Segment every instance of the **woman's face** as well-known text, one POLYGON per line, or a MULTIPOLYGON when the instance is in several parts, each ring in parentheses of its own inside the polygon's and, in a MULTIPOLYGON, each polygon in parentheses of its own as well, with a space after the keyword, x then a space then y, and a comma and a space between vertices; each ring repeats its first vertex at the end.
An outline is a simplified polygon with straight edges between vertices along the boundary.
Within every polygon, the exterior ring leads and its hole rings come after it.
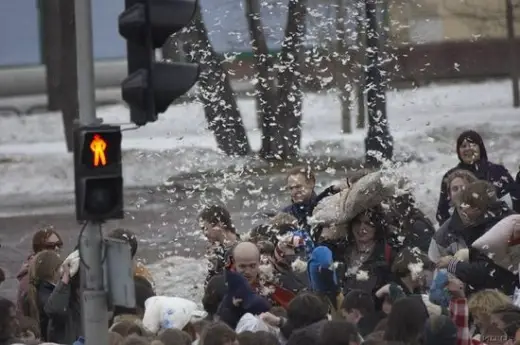
POLYGON ((353 235, 357 243, 358 242, 372 242, 375 237, 376 229, 374 225, 366 214, 363 214, 354 221, 352 225, 352 229, 353 235))
POLYGON ((452 180, 449 187, 450 199, 453 200, 458 196, 468 183, 462 178, 458 177, 452 180))
POLYGON ((63 244, 59 237, 54 233, 52 233, 46 240, 44 245, 46 250, 54 250, 59 252, 61 249, 63 245, 63 244))
POLYGON ((459 148, 459 155, 464 163, 468 164, 472 164, 476 162, 480 159, 480 148, 477 144, 469 142, 468 140, 464 140, 459 148))

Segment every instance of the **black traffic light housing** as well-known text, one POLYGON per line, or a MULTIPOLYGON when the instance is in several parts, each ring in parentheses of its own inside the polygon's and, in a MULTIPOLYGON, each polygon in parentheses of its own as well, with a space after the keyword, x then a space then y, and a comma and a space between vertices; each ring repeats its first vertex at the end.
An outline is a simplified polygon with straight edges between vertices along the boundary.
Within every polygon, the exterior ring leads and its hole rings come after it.
POLYGON ((123 201, 122 152, 121 148, 122 134, 119 126, 102 125, 98 126, 78 127, 74 133, 74 155, 76 203, 76 217, 78 221, 93 221, 100 222, 111 219, 120 219, 124 218, 123 201))
POLYGON ((119 17, 119 32, 127 41, 128 76, 122 83, 122 98, 130 107, 130 117, 132 122, 139 126, 156 121, 159 113, 165 112, 174 100, 189 91, 196 82, 199 75, 199 68, 198 64, 185 63, 155 62, 155 49, 161 47, 170 36, 189 24, 196 12, 197 0, 125 0, 125 10, 119 17))

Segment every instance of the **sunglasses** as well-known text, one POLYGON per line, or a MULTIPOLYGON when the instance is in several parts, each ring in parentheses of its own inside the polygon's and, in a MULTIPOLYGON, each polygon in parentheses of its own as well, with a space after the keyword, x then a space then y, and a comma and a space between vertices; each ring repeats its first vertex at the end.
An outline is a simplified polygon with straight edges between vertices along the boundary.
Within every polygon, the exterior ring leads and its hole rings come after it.
POLYGON ((46 250, 50 250, 61 249, 63 247, 63 243, 60 241, 56 241, 58 242, 54 242, 50 243, 48 242, 43 245, 43 246, 46 250))

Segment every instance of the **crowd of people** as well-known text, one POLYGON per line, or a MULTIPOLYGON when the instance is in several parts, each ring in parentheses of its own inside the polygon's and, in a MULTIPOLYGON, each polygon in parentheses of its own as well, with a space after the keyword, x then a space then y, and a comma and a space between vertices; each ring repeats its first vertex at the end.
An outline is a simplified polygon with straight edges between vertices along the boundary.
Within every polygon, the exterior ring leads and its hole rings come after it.
MULTIPOLYGON (((283 345, 351 345, 372 344, 437 345, 520 344, 520 188, 520 173, 514 179, 504 167, 489 160, 482 138, 475 131, 465 131, 458 137, 456 148, 460 163, 446 173, 441 182, 436 224, 419 209, 407 180, 389 169, 356 171, 319 194, 315 193, 316 177, 309 167, 296 167, 287 171, 286 181, 291 203, 263 224, 244 232, 237 229, 224 205, 208 205, 197 218, 208 240, 207 258, 209 264, 202 301, 193 301, 175 296, 156 295, 153 277, 144 266, 136 262, 134 266, 136 308, 113 307, 109 312, 109 341, 111 345, 283 345)), ((51 228, 39 230, 34 236, 32 252, 18 274, 19 286, 17 300, 0 299, 0 345, 53 343, 60 344, 83 344, 85 337, 82 333, 80 302, 79 256, 76 250, 64 259, 58 253, 63 244, 58 233, 51 228)), ((129 230, 115 229, 107 236, 128 241, 133 256, 137 255, 138 241, 129 230)))

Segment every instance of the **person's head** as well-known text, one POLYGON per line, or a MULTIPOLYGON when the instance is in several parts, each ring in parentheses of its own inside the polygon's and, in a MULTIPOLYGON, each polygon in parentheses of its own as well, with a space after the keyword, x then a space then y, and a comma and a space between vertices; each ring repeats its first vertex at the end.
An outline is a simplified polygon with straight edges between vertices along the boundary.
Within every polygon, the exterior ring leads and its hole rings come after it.
POLYGON ((135 324, 135 322, 128 320, 122 320, 115 323, 110 327, 110 331, 116 333, 120 335, 124 338, 128 336, 130 334, 129 331, 135 324))
POLYGON ((216 205, 206 207, 199 215, 199 224, 208 240, 213 243, 218 242, 223 243, 229 235, 236 235, 236 230, 232 222, 229 211, 224 207, 216 205))
POLYGON ((165 345, 191 345, 193 340, 190 335, 185 332, 181 330, 171 328, 173 329, 166 329, 160 332, 158 339, 165 345))
POLYGON ((423 334, 425 323, 429 316, 426 308, 421 298, 413 296, 414 297, 406 297, 398 300, 393 304, 392 309, 388 317, 387 325, 384 338, 388 341, 400 341, 409 344, 417 344, 423 334))
POLYGON ((49 283, 54 284, 59 280, 60 274, 60 268, 63 261, 55 250, 44 250, 36 254, 30 262, 28 271, 29 281, 26 300, 27 302, 27 315, 38 322, 40 321, 40 317, 38 305, 38 289, 42 283, 49 283))
POLYGON ((303 203, 308 202, 311 198, 313 194, 316 182, 316 178, 310 167, 299 166, 288 170, 287 173, 287 180, 286 178, 287 187, 290 193, 292 202, 295 203, 303 203))
POLYGON ((240 242, 234 247, 232 255, 236 271, 241 274, 251 283, 256 281, 258 277, 259 273, 260 263, 260 252, 258 248, 254 243, 250 242, 240 242))
POLYGON ((434 315, 427 320, 424 331, 423 341, 423 345, 435 345, 439 344, 446 345, 457 345, 457 328, 453 321, 452 321, 450 317, 443 315, 434 315))
POLYGON ((41 335, 40 326, 36 320, 26 316, 19 316, 18 318, 19 324, 17 334, 17 338, 24 341, 31 341, 35 340, 40 339, 41 335))
POLYGON ((370 243, 376 241, 379 237, 383 236, 384 228, 384 215, 377 207, 365 211, 360 213, 354 218, 350 224, 348 231, 348 236, 354 239, 356 243, 370 243))
POLYGON ((430 270, 434 271, 434 265, 427 256, 420 252, 405 248, 397 255, 392 264, 391 270, 394 276, 402 280, 405 280, 413 286, 413 288, 424 286, 426 282, 426 271, 430 270))
POLYGON ((489 327, 491 323, 491 316, 493 311, 509 306, 512 302, 510 298, 500 291, 492 289, 486 289, 473 293, 468 300, 468 307, 470 315, 472 315, 474 322, 479 328, 483 330, 489 327))
POLYGON ((133 334, 131 335, 130 335, 123 340, 122 345, 149 345, 149 341, 144 337, 133 334))
POLYGON ((448 192, 448 196, 451 201, 455 200, 460 193, 465 187, 471 183, 478 181, 478 178, 474 174, 467 170, 461 169, 457 169, 451 173, 446 177, 445 182, 448 192))
POLYGON ((365 291, 361 290, 351 290, 345 297, 342 302, 341 309, 341 313, 346 320, 347 321, 352 323, 357 324, 361 318, 375 312, 375 306, 373 298, 371 294, 365 291))
POLYGON ((16 307, 13 302, 7 299, 0 297, 0 339, 8 339, 14 337, 19 329, 19 325, 17 316, 16 311, 16 307))
POLYGON ((487 160, 487 153, 483 141, 482 137, 476 132, 472 130, 468 130, 460 134, 457 140, 457 144, 456 145, 458 157, 460 161, 466 164, 471 165, 481 160, 482 159, 487 160))
POLYGON ((503 307, 498 308, 492 311, 491 318, 491 323, 497 327, 497 328, 505 333, 508 339, 513 340, 516 345, 520 340, 520 308, 510 304, 510 305, 503 307))
POLYGON ((288 213, 280 212, 270 219, 269 223, 272 227, 276 228, 283 225, 292 225, 296 226, 298 224, 298 220, 292 215, 288 213))
POLYGON ((131 255, 133 259, 136 254, 138 249, 138 241, 136 236, 132 231, 125 229, 121 228, 117 228, 117 229, 112 230, 108 235, 109 238, 118 239, 126 242, 130 245, 131 249, 131 255))
POLYGON ((326 321, 321 330, 318 345, 359 345, 361 341, 357 328, 355 325, 349 322, 341 320, 326 321))
POLYGON ((221 322, 216 322, 209 325, 204 329, 202 331, 199 343, 201 345, 239 345, 235 331, 225 324, 221 322))
POLYGON ((54 250, 59 251, 63 246, 63 242, 60 236, 54 229, 51 225, 38 230, 33 236, 32 241, 32 249, 34 254, 35 254, 43 250, 54 250))
POLYGON ((124 338, 118 333, 111 331, 109 331, 108 334, 109 345, 122 345, 124 338))
POLYGON ((329 306, 318 296, 312 293, 306 292, 302 292, 292 299, 288 306, 287 313, 288 322, 290 326, 289 329, 296 330, 310 325, 316 322, 327 319, 329 311, 329 306))
POLYGON ((498 200, 494 186, 486 181, 479 180, 479 181, 468 184, 460 193, 455 200, 455 206, 460 217, 464 224, 468 225, 476 223, 480 219, 488 212, 491 206, 495 204, 498 200))

